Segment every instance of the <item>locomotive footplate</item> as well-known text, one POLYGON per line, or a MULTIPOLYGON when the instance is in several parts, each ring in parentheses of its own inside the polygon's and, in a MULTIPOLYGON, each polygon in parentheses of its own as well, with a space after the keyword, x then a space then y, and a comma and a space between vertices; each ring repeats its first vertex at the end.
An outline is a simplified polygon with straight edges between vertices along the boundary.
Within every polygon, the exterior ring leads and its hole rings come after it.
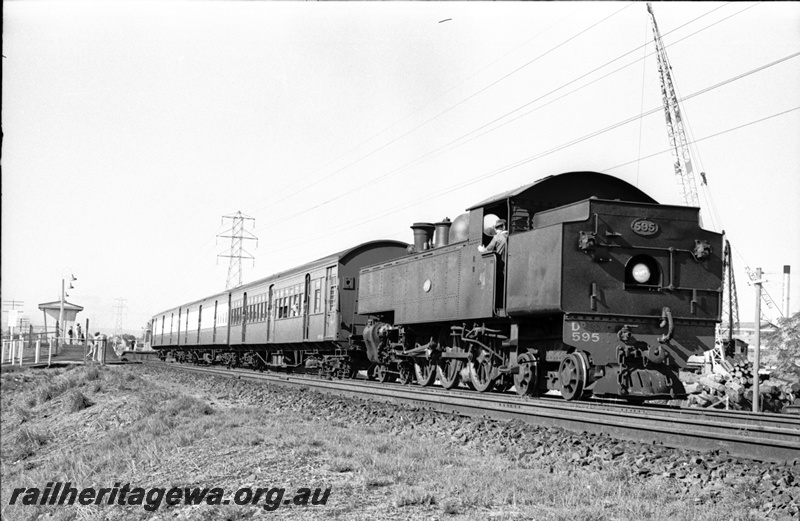
POLYGON ((587 361, 585 389, 597 396, 615 396, 640 399, 660 399, 684 396, 686 391, 678 377, 678 370, 686 365, 689 357, 702 354, 713 347, 713 336, 707 333, 713 329, 714 322, 692 319, 674 318, 667 307, 650 316, 566 315, 563 324, 563 343, 586 356, 587 361))

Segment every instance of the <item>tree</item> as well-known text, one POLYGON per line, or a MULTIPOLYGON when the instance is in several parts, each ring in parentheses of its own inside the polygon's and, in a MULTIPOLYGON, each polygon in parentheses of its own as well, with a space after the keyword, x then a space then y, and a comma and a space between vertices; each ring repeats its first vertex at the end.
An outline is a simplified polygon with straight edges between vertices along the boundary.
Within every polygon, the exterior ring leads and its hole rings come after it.
POLYGON ((774 332, 769 332, 764 335, 764 345, 769 348, 777 350, 777 367, 774 375, 785 380, 792 382, 796 382, 800 381, 800 311, 789 317, 779 319, 777 327, 774 332))

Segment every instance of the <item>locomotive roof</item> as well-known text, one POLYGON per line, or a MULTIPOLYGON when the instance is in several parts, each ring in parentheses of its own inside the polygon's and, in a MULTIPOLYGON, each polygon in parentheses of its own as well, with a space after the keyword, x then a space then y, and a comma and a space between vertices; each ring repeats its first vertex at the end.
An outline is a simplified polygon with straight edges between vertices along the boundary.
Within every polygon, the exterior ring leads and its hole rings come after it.
POLYGON ((468 208, 468 211, 511 198, 520 197, 537 201, 553 208, 592 197, 603 199, 658 204, 655 200, 633 185, 610 175, 588 171, 581 171, 548 176, 518 188, 498 194, 468 208))

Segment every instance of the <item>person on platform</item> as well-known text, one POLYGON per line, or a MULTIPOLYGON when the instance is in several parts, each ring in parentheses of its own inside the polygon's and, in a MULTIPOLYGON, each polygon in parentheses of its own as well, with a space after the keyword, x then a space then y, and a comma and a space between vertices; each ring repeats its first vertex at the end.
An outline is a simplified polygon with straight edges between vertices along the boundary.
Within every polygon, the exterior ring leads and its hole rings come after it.
POLYGON ((70 344, 70 346, 73 342, 73 338, 74 334, 72 327, 70 327, 67 334, 68 336, 68 344, 70 344))
POLYGON ((498 219, 495 224, 496 233, 489 244, 485 247, 481 246, 477 247, 480 253, 496 252, 502 259, 506 248, 508 233, 506 229, 506 221, 503 219, 498 219))
POLYGON ((91 343, 89 351, 87 358, 93 361, 99 361, 99 349, 101 341, 101 336, 99 332, 96 332, 91 343))

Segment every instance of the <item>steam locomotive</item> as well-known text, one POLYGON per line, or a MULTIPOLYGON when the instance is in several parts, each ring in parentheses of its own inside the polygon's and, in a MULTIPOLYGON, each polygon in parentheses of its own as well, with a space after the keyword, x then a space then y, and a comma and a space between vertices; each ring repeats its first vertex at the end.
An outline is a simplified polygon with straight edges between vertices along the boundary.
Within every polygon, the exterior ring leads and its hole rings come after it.
POLYGON ((318 373, 328 377, 353 377, 364 371, 369 379, 454 388, 462 384, 482 392, 513 389, 522 396, 558 391, 567 401, 592 396, 624 398, 633 401, 679 397, 686 394, 677 372, 694 356, 713 348, 715 328, 720 319, 722 274, 722 235, 700 227, 698 208, 659 204, 636 187, 611 176, 593 172, 573 172, 543 178, 531 184, 485 199, 452 221, 413 224, 414 245, 385 240, 368 242, 285 272, 160 313, 151 322, 152 348, 179 361, 318 373), (503 255, 478 249, 491 241, 498 218, 508 222, 507 246, 503 255))

